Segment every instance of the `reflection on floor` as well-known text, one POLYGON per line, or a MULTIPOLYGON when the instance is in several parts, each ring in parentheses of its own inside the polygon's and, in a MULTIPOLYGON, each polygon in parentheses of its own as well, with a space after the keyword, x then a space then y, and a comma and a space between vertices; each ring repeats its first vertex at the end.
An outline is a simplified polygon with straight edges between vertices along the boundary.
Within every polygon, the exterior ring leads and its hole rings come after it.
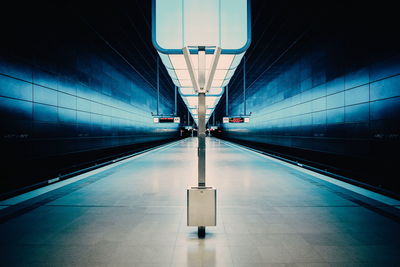
POLYGON ((0 225, 1 266, 10 266, 335 266, 393 266, 400 262, 400 229, 399 218, 389 212, 394 208, 369 199, 281 164, 264 156, 233 147, 217 139, 207 138, 207 184, 218 188, 218 202, 217 227, 208 227, 206 239, 199 240, 195 228, 186 227, 186 188, 196 185, 197 177, 196 139, 188 138, 169 147, 137 158, 17 205, 0 210, 0 217, 4 221, 0 225), (7 210, 8 217, 4 217, 7 210))

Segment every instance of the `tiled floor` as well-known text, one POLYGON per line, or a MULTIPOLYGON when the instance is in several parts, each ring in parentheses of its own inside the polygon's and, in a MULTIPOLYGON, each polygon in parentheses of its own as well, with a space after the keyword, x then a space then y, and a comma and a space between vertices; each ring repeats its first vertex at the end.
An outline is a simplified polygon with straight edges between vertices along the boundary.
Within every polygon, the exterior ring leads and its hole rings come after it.
POLYGON ((389 215, 382 210, 391 208, 325 182, 257 154, 233 147, 216 139, 207 139, 207 183, 218 188, 218 227, 207 227, 207 237, 201 240, 197 238, 197 228, 186 227, 186 188, 196 185, 197 177, 196 139, 189 138, 168 148, 138 158, 87 178, 55 190, 21 204, 0 210, 0 216, 12 208, 17 208, 0 226, 0 265, 7 266, 331 266, 400 266, 400 226, 398 217, 389 215))

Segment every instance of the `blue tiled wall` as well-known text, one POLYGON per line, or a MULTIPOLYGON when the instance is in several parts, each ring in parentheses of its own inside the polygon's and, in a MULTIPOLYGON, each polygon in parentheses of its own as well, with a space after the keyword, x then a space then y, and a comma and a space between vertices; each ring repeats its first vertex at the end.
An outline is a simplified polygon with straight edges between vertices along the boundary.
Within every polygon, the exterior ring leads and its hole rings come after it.
MULTIPOLYGON (((152 114, 157 112, 156 67, 156 50, 132 50, 128 42, 122 43, 129 48, 129 54, 118 55, 89 27, 75 16, 67 13, 49 15, 43 14, 43 23, 32 19, 32 25, 24 24, 19 30, 15 24, 11 34, 4 33, 5 38, 0 48, 0 138, 1 152, 7 159, 2 162, 2 172, 0 180, 0 193, 46 179, 58 174, 56 166, 50 173, 46 171, 48 164, 59 165, 61 174, 69 163, 63 164, 64 156, 77 155, 75 164, 82 162, 95 160, 96 152, 114 148, 135 146, 147 143, 164 141, 179 137, 179 124, 154 124, 152 114), (79 157, 92 150, 91 158, 79 157), (26 168, 26 172, 17 171, 26 168), (29 173, 35 174, 31 178, 29 173)), ((159 114, 172 114, 174 110, 174 87, 171 81, 165 79, 166 74, 162 72, 159 114)), ((118 32, 107 40, 113 44, 122 38, 118 32)), ((177 106, 181 116, 187 111, 180 101, 177 106)), ((126 48, 121 45, 118 49, 122 54, 126 48)), ((99 152, 98 158, 106 156, 99 152)), ((101 23, 96 26, 101 29, 101 23)))
MULTIPOLYGON (((259 20, 253 30, 253 43, 246 55, 246 114, 251 112, 250 123, 236 124, 221 124, 224 138, 253 143, 264 144, 271 149, 278 148, 288 154, 298 148, 296 156, 302 158, 301 153, 311 161, 318 162, 320 158, 314 155, 330 155, 334 158, 347 161, 349 165, 341 168, 351 168, 357 164, 360 170, 365 166, 364 171, 358 174, 358 178, 378 186, 394 187, 395 181, 390 173, 395 169, 398 151, 400 147, 400 58, 398 38, 392 34, 395 24, 388 19, 377 21, 370 18, 374 10, 362 13, 356 5, 350 10, 345 4, 339 20, 333 11, 327 10, 325 15, 296 31, 292 30, 303 23, 302 10, 298 10, 293 19, 276 25, 274 19, 265 18, 265 22, 259 20), (375 165, 373 181, 367 181, 371 165, 375 165), (310 30, 295 44, 294 41, 307 26, 310 30), (385 179, 391 179, 390 186, 385 179)), ((229 115, 244 115, 242 67, 239 67, 229 86, 229 115)), ((227 115, 224 96, 216 111, 217 122, 227 115)), ((332 167, 338 167, 331 161, 332 167)))
MULTIPOLYGON (((106 94, 102 88, 84 84, 72 78, 60 78, 60 73, 47 72, 37 67, 26 65, 15 59, 2 57, 0 73, 0 104, 2 127, 1 126, 2 139, 7 141, 25 139, 32 141, 35 145, 31 149, 25 148, 33 155, 37 154, 44 157, 44 154, 77 152, 81 150, 92 149, 165 139, 177 136, 178 124, 153 124, 151 112, 155 113, 157 97, 154 88, 136 82, 139 78, 133 73, 129 76, 120 75, 114 84, 120 88, 106 94), (40 147, 43 143, 34 141, 42 138, 48 138, 47 143, 53 147, 49 151, 35 148, 36 144, 40 147), (71 138, 82 145, 71 146, 71 138), (119 96, 124 93, 124 97, 119 96), (87 145, 88 141, 91 145, 87 145)), ((171 95, 162 97, 160 111, 166 114, 173 113, 173 100, 171 95)), ((107 77, 101 72, 91 72, 89 77, 107 77)), ((111 65, 99 58, 96 63, 112 69, 111 65)))
MULTIPOLYGON (((373 65, 352 71, 316 86, 309 85, 296 93, 292 93, 292 82, 288 82, 283 76, 290 77, 299 82, 293 87, 302 87, 303 81, 312 78, 312 73, 302 81, 297 77, 302 72, 299 63, 296 68, 289 66, 273 79, 259 85, 248 88, 247 108, 248 112, 252 112, 250 124, 224 124, 225 133, 228 137, 312 150, 331 153, 343 153, 366 157, 370 156, 370 141, 377 138, 386 139, 399 137, 400 101, 400 61, 397 57, 397 67, 393 64, 385 70, 376 68, 375 64, 383 65, 380 61, 373 65), (365 149, 359 150, 357 145, 346 141, 353 139, 362 139, 365 143, 365 149), (332 140, 343 142, 335 142, 335 146, 321 146, 319 143, 332 140), (371 124, 381 123, 379 128, 372 128, 371 124), (338 127, 341 131, 335 131, 338 127)), ((239 97, 231 102, 230 113, 235 114, 243 114, 243 99, 239 97)))

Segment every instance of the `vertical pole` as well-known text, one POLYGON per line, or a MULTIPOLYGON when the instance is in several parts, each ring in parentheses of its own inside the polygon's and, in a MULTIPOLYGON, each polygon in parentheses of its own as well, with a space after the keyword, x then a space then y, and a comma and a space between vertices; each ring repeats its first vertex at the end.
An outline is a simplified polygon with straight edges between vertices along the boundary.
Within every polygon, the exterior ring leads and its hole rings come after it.
POLYGON ((199 47, 198 54, 198 83, 200 92, 204 92, 205 82, 206 82, 205 77, 206 58, 205 51, 205 47, 199 47))
POLYGON ((244 115, 246 115, 246 58, 244 55, 243 60, 243 95, 244 107, 243 105, 244 109, 244 115))
POLYGON ((205 93, 199 93, 198 96, 198 151, 198 186, 201 187, 205 187, 205 154, 206 150, 205 137, 205 116, 206 112, 205 99, 205 93))
POLYGON ((215 126, 215 111, 214 109, 213 116, 213 126, 215 126))
POLYGON ((174 115, 177 116, 177 86, 175 86, 174 95, 175 102, 174 109, 174 115))
POLYGON ((190 116, 189 109, 187 109, 187 122, 188 124, 186 125, 190 126, 190 116))
POLYGON ((224 115, 229 116, 229 87, 227 84, 226 89, 226 114, 224 115))
POLYGON ((159 58, 157 55, 157 115, 159 115, 159 90, 160 92, 159 88, 160 90, 159 85, 159 58))

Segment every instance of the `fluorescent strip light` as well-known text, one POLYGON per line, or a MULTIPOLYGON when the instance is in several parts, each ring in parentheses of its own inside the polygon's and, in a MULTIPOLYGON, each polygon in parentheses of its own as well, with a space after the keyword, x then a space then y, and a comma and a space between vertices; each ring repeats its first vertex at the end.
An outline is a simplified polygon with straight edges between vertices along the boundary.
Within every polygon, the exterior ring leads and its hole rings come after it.
POLYGON ((170 54, 169 57, 170 60, 172 65, 172 68, 177 69, 187 69, 187 66, 183 55, 175 54, 170 54))
POLYGON ((221 55, 218 62, 217 69, 230 69, 233 59, 234 61, 235 55, 221 55))
POLYGON ((223 81, 225 80, 220 80, 214 79, 212 82, 211 87, 222 87, 223 81))
POLYGON ((186 97, 187 102, 189 106, 198 106, 198 97, 196 96, 192 97, 186 97))
POLYGON ((188 87, 193 88, 193 87, 192 83, 190 79, 188 80, 181 79, 180 81, 179 79, 179 82, 182 88, 183 87, 188 87))
POLYGON ((186 87, 184 88, 180 87, 182 88, 179 88, 180 94, 183 95, 191 95, 195 94, 195 93, 194 89, 189 87, 187 89, 186 87))
POLYGON ((189 80, 190 82, 190 75, 188 70, 181 70, 175 69, 176 76, 177 76, 179 81, 184 80, 189 80))
POLYGON ((228 72, 228 70, 225 70, 217 69, 214 75, 214 79, 218 80, 222 80, 225 79, 228 72))
POLYGON ((214 106, 215 102, 220 98, 218 97, 214 97, 206 96, 206 105, 209 106, 214 106))
POLYGON ((221 87, 217 88, 212 88, 214 87, 210 88, 210 89, 208 94, 211 95, 220 95, 224 92, 224 88, 221 87))

